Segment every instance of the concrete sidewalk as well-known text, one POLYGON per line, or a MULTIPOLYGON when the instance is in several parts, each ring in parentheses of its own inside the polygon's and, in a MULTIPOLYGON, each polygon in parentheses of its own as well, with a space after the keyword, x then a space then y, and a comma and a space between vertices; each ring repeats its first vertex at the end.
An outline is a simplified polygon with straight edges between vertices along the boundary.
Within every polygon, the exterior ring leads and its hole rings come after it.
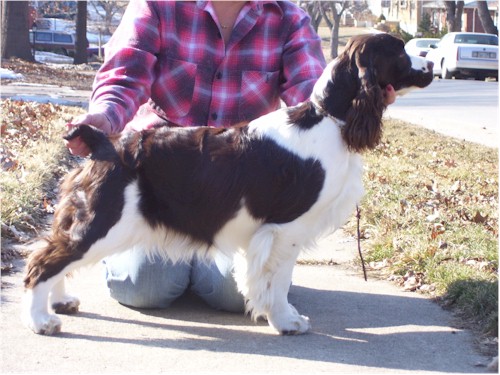
POLYGON ((1 335, 2 373, 48 373, 52 374, 95 373, 319 373, 484 373, 489 359, 478 354, 474 347, 473 337, 469 332, 453 327, 452 316, 433 302, 415 293, 404 292, 392 284, 369 277, 368 282, 363 281, 360 268, 352 266, 352 260, 357 257, 356 242, 337 233, 322 240, 317 251, 301 258, 313 262, 333 260, 337 265, 297 265, 289 298, 301 313, 311 318, 312 332, 301 336, 283 337, 274 334, 264 321, 254 323, 246 316, 215 311, 193 296, 182 297, 168 310, 135 310, 120 305, 108 296, 100 266, 80 271, 70 281, 70 290, 81 298, 80 312, 73 316, 62 316, 62 333, 56 336, 42 336, 34 334, 22 325, 19 317, 22 292, 22 272, 3 277, 1 335))
POLYGON ((1 99, 5 99, 29 101, 44 103, 49 103, 72 106, 78 106, 87 109, 89 100, 91 95, 91 91, 85 90, 78 90, 68 87, 64 87, 53 85, 42 85, 30 83, 17 82, 4 85, 0 88, 0 95, 1 99))

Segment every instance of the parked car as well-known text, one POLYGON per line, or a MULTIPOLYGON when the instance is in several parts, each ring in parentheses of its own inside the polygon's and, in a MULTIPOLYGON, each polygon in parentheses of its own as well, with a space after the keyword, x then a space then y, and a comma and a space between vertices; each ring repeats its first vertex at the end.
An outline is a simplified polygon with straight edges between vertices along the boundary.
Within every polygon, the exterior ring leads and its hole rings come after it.
POLYGON ((444 79, 450 79, 453 77, 473 77, 476 79, 484 79, 487 77, 495 77, 498 81, 498 36, 491 34, 463 32, 453 32, 447 34, 435 45, 431 45, 431 50, 427 53, 426 58, 434 63, 434 74, 439 75, 444 79))
POLYGON ((405 48, 406 52, 411 55, 425 57, 430 49, 431 49, 431 45, 435 45, 439 40, 439 38, 415 38, 410 40, 406 43, 405 48))
MULTIPOLYGON (((68 56, 74 57, 76 50, 76 36, 73 34, 61 31, 49 30, 38 30, 36 31, 30 30, 30 41, 32 48, 37 50, 51 52, 68 56)), ((90 47, 87 43, 87 53, 89 57, 98 54, 98 47, 90 47)))

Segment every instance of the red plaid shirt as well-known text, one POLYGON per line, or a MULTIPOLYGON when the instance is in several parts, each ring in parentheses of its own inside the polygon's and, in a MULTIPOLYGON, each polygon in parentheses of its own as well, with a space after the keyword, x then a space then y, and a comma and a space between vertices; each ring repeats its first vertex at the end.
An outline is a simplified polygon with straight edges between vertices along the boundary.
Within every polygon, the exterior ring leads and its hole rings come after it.
POLYGON ((105 49, 106 60, 96 77, 89 112, 104 112, 111 123, 113 132, 120 132, 133 117, 141 105, 160 108, 168 119, 182 126, 227 126, 256 118, 278 108, 281 99, 288 105, 293 105, 308 99, 315 82, 322 72, 325 65, 319 38, 311 27, 306 13, 291 2, 261 1, 249 1, 242 9, 237 19, 229 43, 225 44, 220 32, 221 28, 211 4, 207 1, 189 2, 131 0, 119 27, 105 49))

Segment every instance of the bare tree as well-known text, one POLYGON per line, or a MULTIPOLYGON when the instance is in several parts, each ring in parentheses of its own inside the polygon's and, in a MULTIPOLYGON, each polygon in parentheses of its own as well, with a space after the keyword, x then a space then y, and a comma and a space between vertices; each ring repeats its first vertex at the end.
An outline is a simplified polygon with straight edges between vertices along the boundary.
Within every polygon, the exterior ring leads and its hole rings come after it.
POLYGON ((330 57, 333 59, 338 56, 339 36, 339 32, 340 24, 341 17, 345 10, 349 8, 351 2, 347 1, 318 1, 320 4, 320 8, 322 15, 331 31, 330 50, 330 57))
POLYGON ((494 23, 488 8, 488 2, 486 1, 477 1, 476 3, 477 5, 478 15, 484 30, 488 33, 498 35, 498 30, 494 23))
POLYGON ((446 13, 446 20, 448 31, 449 32, 461 31, 462 27, 462 16, 464 4, 464 1, 445 1, 446 13))
POLYGON ((31 25, 29 25, 29 3, 26 1, 6 1, 2 0, 0 3, 1 13, 1 58, 6 58, 17 57, 29 61, 35 61, 31 48, 29 37, 29 29, 31 25))
POLYGON ((122 12, 128 5, 128 1, 104 0, 98 1, 90 1, 96 13, 102 18, 103 22, 103 27, 102 31, 106 34, 110 35, 112 32, 111 28, 113 23, 113 19, 115 15, 122 12))
POLYGON ((309 15, 311 19, 311 24, 316 32, 318 32, 318 29, 322 19, 322 14, 320 9, 321 5, 322 4, 318 1, 313 0, 310 0, 306 1, 301 1, 299 4, 309 15))
POLYGON ((76 35, 75 48, 76 50, 74 58, 74 64, 78 64, 87 63, 87 51, 88 41, 86 36, 87 28, 87 1, 79 0, 77 3, 76 26, 76 35))

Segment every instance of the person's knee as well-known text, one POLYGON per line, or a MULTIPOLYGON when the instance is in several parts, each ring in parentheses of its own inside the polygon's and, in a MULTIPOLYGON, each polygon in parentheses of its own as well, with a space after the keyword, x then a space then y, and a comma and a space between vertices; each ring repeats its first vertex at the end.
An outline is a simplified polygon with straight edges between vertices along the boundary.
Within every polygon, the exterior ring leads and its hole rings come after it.
POLYGON ((215 263, 205 263, 194 259, 193 264, 191 278, 192 282, 191 289, 199 296, 210 306, 216 309, 231 312, 241 313, 245 311, 245 303, 243 295, 238 290, 237 285, 232 274, 232 268, 224 268, 220 270, 215 263))
POLYGON ((140 308, 166 308, 186 290, 189 284, 189 280, 191 269, 191 265, 183 263, 175 264, 163 261, 160 257, 154 257, 152 263, 142 252, 132 251, 110 257, 105 260, 107 275, 107 284, 112 298, 125 305, 140 308))

